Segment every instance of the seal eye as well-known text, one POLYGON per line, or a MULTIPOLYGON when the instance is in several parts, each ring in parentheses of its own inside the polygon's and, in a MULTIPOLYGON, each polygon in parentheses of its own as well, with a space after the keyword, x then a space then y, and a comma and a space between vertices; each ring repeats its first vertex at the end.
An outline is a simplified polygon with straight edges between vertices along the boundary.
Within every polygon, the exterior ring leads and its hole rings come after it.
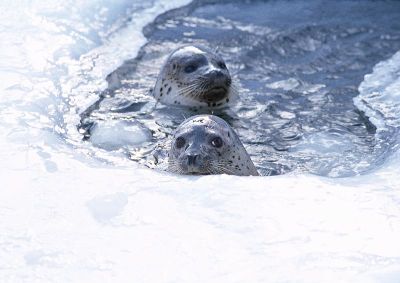
POLYGON ((227 68, 225 63, 222 61, 220 62, 218 62, 218 66, 222 69, 226 69, 227 68))
POLYGON ((211 141, 211 145, 217 148, 218 148, 222 147, 223 143, 222 139, 219 137, 214 137, 211 141))
POLYGON ((197 65, 191 64, 187 66, 186 66, 184 70, 186 73, 191 73, 197 70, 198 66, 197 68, 197 65))
POLYGON ((181 148, 185 145, 185 139, 182 137, 178 137, 175 142, 175 144, 176 148, 180 149, 181 148))

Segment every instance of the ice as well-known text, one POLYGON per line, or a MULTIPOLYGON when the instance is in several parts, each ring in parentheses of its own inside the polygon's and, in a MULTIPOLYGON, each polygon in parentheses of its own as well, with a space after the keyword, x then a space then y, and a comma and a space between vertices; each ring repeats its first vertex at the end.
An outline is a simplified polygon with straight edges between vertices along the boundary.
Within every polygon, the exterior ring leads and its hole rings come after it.
POLYGON ((275 82, 267 84, 266 86, 272 89, 282 89, 286 91, 295 90, 304 93, 314 93, 320 90, 325 86, 321 84, 315 84, 315 85, 303 82, 297 79, 293 78, 288 78, 290 79, 275 82))
POLYGON ((103 148, 107 150, 114 150, 126 146, 133 146, 141 144, 151 139, 151 134, 149 130, 142 126, 138 123, 134 121, 127 121, 113 120, 111 121, 102 121, 96 124, 91 130, 91 135, 90 139, 93 144, 99 147, 103 148))
POLYGON ((339 154, 347 150, 352 150, 352 144, 350 140, 343 140, 343 137, 339 134, 335 133, 323 132, 318 132, 320 133, 315 133, 305 137, 301 142, 290 150, 299 152, 316 154, 319 153, 335 153, 339 154))
POLYGON ((400 51, 387 61, 381 62, 374 67, 373 73, 366 75, 364 80, 359 87, 360 95, 355 98, 354 101, 357 107, 366 113, 378 128, 378 130, 384 129, 387 126, 400 127, 400 67, 400 51))
POLYGON ((280 88, 287 91, 290 90, 294 89, 300 85, 300 82, 294 78, 289 78, 289 79, 281 81, 278 81, 273 83, 267 84, 268 87, 274 89, 278 89, 280 88))
MULTIPOLYGON (((99 153, 93 158, 93 149, 81 140, 76 126, 81 112, 94 97, 93 90, 103 88, 105 75, 125 59, 131 58, 145 41, 140 31, 145 24, 164 11, 185 4, 189 1, 174 1, 139 3, 128 1, 67 1, 62 4, 49 1, 34 1, 24 4, 18 1, 1 4, 0 34, 6 46, 1 48, 0 142, 0 282, 211 282, 323 282, 398 283, 400 276, 400 207, 399 153, 395 152, 382 167, 368 174, 349 178, 335 179, 306 175, 288 175, 272 177, 242 177, 222 175, 201 177, 172 175, 148 169, 106 150, 96 149, 99 153), (119 47, 111 38, 126 37, 119 47), (135 15, 128 24, 125 15, 135 15)), ((388 96, 380 96, 378 107, 368 103, 368 108, 385 114, 375 118, 394 127, 398 112, 382 110, 397 106, 399 95, 394 81, 380 79, 399 71, 398 54, 379 65, 360 87, 362 98, 367 97, 370 89, 362 86, 373 85, 378 90, 389 90, 388 96)))

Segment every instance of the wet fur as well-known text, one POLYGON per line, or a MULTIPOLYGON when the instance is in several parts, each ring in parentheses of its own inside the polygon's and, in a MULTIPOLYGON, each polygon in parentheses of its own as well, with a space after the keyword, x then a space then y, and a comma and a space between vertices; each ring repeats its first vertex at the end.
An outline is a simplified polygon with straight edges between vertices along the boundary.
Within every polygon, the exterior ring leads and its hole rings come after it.
POLYGON ((197 115, 185 120, 176 130, 170 143, 170 149, 168 155, 168 171, 179 174, 192 174, 186 170, 185 165, 186 158, 184 150, 195 142, 200 143, 200 154, 202 159, 202 163, 199 174, 205 175, 210 174, 248 175, 259 175, 249 155, 236 134, 230 126, 222 119, 216 116, 210 115, 197 115), (206 142, 208 138, 203 135, 217 135, 222 138, 224 145, 221 149, 214 148, 206 142), (179 149, 175 145, 175 140, 180 136, 184 136, 188 139, 186 148, 179 149))
POLYGON ((226 67, 222 69, 215 65, 215 62, 223 62, 223 59, 208 48, 196 46, 183 46, 171 53, 162 67, 152 94, 158 101, 164 104, 178 106, 189 107, 193 109, 216 109, 226 107, 230 105, 237 100, 238 94, 237 88, 230 75, 226 67), (185 62, 192 56, 200 55, 207 57, 207 64, 201 67, 202 69, 191 74, 184 73, 185 62), (212 81, 206 76, 206 72, 211 70, 221 71, 226 77, 227 83, 225 87, 226 93, 222 95, 222 89, 219 93, 212 81), (221 96, 221 98, 210 102, 209 98, 213 96, 213 91, 216 97, 221 96))

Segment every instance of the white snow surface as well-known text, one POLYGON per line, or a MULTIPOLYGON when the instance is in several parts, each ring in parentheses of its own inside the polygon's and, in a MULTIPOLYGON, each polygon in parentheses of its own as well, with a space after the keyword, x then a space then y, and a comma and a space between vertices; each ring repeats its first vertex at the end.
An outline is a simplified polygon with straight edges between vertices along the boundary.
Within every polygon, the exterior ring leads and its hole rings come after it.
MULTIPOLYGON (((76 128, 79 113, 95 98, 93 91, 105 87, 104 77, 125 59, 132 58, 145 41, 140 29, 164 11, 186 4, 187 0, 136 2, 128 1, 77 1, 21 1, 0 3, 0 32, 2 45, 0 56, 0 282, 139 282, 143 283, 214 282, 303 282, 400 283, 400 158, 397 152, 380 168, 366 175, 349 178, 333 179, 307 175, 287 175, 275 177, 244 177, 221 175, 198 177, 183 177, 146 169, 114 152, 98 149, 93 157, 93 147, 81 140, 76 128)), ((390 92, 391 105, 399 105, 400 97, 399 87, 385 87, 396 83, 388 77, 400 70, 400 59, 398 54, 391 59, 381 63, 360 87, 362 98, 367 96, 373 84, 378 94, 384 88, 390 92)), ((385 105, 387 97, 382 95, 373 103, 363 102, 366 108, 381 111, 376 105, 385 105)), ((375 120, 385 125, 385 115, 379 115, 375 120)), ((390 122, 400 117, 391 112, 390 122)))

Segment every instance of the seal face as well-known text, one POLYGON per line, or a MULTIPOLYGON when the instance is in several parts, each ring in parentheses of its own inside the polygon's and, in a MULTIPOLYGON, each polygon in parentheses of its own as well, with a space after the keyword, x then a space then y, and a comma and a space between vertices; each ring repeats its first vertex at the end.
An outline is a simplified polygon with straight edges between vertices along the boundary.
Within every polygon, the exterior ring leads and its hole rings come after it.
POLYGON ((175 50, 169 55, 160 72, 155 86, 153 90, 153 95, 156 99, 164 104, 189 107, 196 109, 203 108, 222 108, 237 99, 236 91, 232 83, 232 79, 224 61, 221 57, 207 48, 198 46, 185 46, 175 50))
POLYGON ((233 129, 222 119, 216 116, 210 115, 197 115, 186 120, 176 129, 171 141, 168 157, 168 170, 175 173, 200 175, 215 174, 246 175, 259 175, 250 157, 233 129))

